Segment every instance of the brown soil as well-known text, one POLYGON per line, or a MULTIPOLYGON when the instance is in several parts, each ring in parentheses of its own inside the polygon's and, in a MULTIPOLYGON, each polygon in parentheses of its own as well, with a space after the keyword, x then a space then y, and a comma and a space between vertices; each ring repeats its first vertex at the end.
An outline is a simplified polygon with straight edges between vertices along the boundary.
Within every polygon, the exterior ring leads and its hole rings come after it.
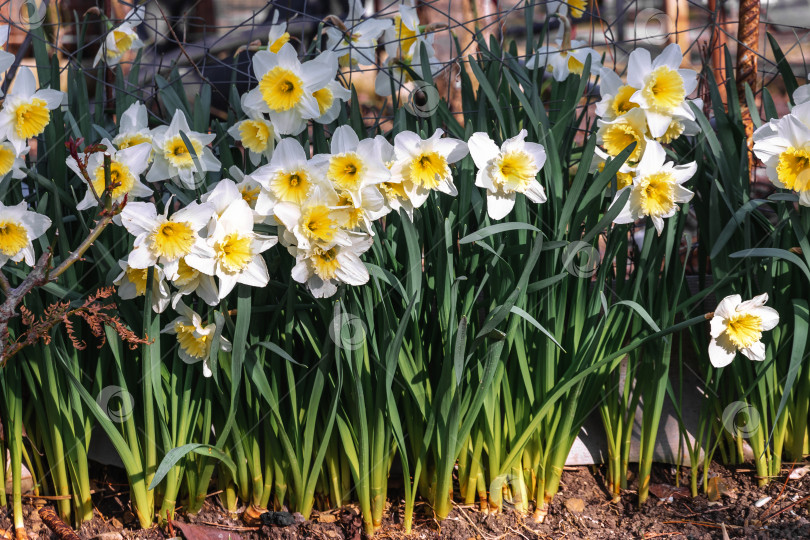
MULTIPOLYGON (((544 523, 539 524, 507 508, 503 514, 485 515, 471 507, 457 506, 441 524, 434 520, 428 504, 417 504, 411 538, 426 539, 495 540, 510 539, 619 539, 654 538, 707 540, 723 538, 723 524, 729 538, 786 539, 810 538, 810 474, 803 479, 786 482, 787 473, 764 488, 758 488, 750 466, 731 469, 713 464, 711 474, 717 477, 719 500, 712 504, 704 494, 692 499, 687 490, 674 488, 676 472, 674 467, 660 465, 654 468, 652 491, 664 500, 654 496, 639 510, 636 505, 636 495, 633 489, 625 491, 618 502, 611 502, 603 483, 604 468, 598 467, 578 467, 564 471, 561 490, 552 503, 544 523), (765 496, 771 496, 772 500, 758 508, 754 504, 765 496)), ((355 506, 312 515, 312 520, 285 527, 245 527, 241 521, 228 516, 219 505, 215 497, 211 497, 203 510, 196 516, 177 516, 180 521, 211 527, 211 531, 240 536, 244 539, 270 538, 280 540, 295 540, 304 538, 338 540, 345 539, 360 540, 361 523, 355 506)), ((79 531, 81 540, 126 538, 152 540, 169 538, 169 531, 164 529, 135 530, 132 516, 119 496, 100 496, 98 516, 79 531)), ((401 528, 401 506, 396 502, 389 507, 383 527, 376 537, 384 540, 405 538, 401 528)), ((33 506, 27 505, 24 513, 31 539, 51 539, 56 537, 39 519, 33 506)), ((0 511, 0 530, 10 530, 11 522, 8 509, 0 511)), ((681 472, 681 485, 688 485, 687 469, 681 472)))

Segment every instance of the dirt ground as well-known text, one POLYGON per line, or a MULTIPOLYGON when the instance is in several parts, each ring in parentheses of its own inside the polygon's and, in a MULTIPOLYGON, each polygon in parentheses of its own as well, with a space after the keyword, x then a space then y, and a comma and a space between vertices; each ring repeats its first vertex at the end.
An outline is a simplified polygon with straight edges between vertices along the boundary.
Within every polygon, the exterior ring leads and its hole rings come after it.
MULTIPOLYGON (((731 469, 714 465, 711 471, 715 503, 702 494, 691 499, 686 488, 674 488, 676 468, 662 465, 654 468, 650 500, 641 509, 637 509, 635 489, 624 491, 619 502, 611 502, 604 484, 604 469, 600 467, 580 467, 567 469, 563 474, 561 490, 552 503, 545 523, 539 524, 509 509, 498 515, 484 515, 474 507, 457 506, 445 521, 437 522, 427 504, 417 502, 412 539, 500 540, 505 539, 644 539, 657 538, 706 540, 723 538, 723 525, 729 538, 766 539, 789 539, 810 538, 810 476, 786 482, 787 474, 763 488, 758 488, 750 466, 731 469), (756 503, 768 495, 773 498, 758 508, 756 503)), ((78 531, 81 540, 161 539, 179 536, 194 540, 271 538, 281 540, 309 539, 360 540, 362 527, 356 508, 351 506, 329 512, 315 513, 309 521, 298 520, 290 526, 246 527, 240 520, 231 518, 223 511, 216 497, 210 497, 202 512, 195 516, 185 516, 180 509, 174 531, 157 528, 136 530, 133 516, 126 506, 126 493, 100 490, 97 496, 97 517, 78 531), (203 528, 181 531, 188 522, 203 528)), ((406 538, 401 529, 401 504, 395 500, 389 507, 382 530, 375 537, 382 539, 406 538)), ((29 504, 25 511, 29 535, 33 540, 57 538, 39 518, 35 508, 29 504)), ((0 530, 12 531, 9 511, 0 510, 0 530)), ((687 469, 681 472, 681 485, 687 485, 687 469)))

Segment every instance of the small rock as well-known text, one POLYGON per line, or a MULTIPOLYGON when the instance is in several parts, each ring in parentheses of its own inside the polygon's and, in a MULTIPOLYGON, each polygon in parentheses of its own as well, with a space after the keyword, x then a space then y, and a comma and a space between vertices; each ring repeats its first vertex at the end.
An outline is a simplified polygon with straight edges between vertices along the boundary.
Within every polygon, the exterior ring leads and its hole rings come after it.
POLYGON ((121 521, 114 517, 110 520, 110 524, 114 529, 118 529, 119 530, 123 529, 123 525, 121 521))
POLYGON ((105 532, 93 537, 93 540, 122 540, 123 536, 117 532, 105 532))
POLYGON ((565 501, 565 507, 570 511, 574 513, 580 513, 584 511, 585 505, 584 500, 577 498, 570 498, 565 501))
POLYGON ((305 522, 306 520, 303 515, 299 512, 295 512, 294 514, 293 512, 294 523, 299 524, 299 525, 305 522))
POLYGON ((264 525, 280 527, 286 527, 294 524, 296 520, 292 513, 280 511, 278 512, 270 511, 262 514, 261 516, 261 520, 264 525))
POLYGON ((767 496, 760 499, 755 503, 755 507, 760 508, 762 507, 770 501, 771 501, 773 497, 767 496))

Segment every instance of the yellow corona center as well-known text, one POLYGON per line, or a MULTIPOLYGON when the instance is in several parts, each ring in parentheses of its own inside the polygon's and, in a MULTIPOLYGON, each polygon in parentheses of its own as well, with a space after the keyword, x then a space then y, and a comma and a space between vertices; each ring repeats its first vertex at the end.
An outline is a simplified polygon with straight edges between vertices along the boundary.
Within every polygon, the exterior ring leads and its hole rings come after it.
POLYGON ((208 335, 195 336, 194 332, 196 329, 194 325, 189 325, 177 322, 174 327, 177 337, 178 343, 183 350, 190 356, 194 358, 203 359, 207 357, 209 352, 210 344, 208 335))
POLYGON ((524 192, 535 178, 538 171, 531 156, 527 153, 523 151, 514 151, 502 155, 495 163, 495 170, 493 176, 494 183, 506 192, 524 192))
POLYGON ((643 152, 644 140, 644 134, 639 132, 632 126, 626 123, 620 122, 603 126, 602 138, 604 147, 606 151, 610 156, 615 157, 628 146, 635 142, 636 147, 628 158, 627 162, 637 162, 643 152))
POLYGON ((382 192, 387 201, 407 200, 407 195, 402 184, 398 182, 386 182, 379 185, 382 192))
POLYGON ((114 58, 129 50, 133 43, 136 35, 118 30, 114 30, 113 33, 115 44, 115 50, 109 49, 106 52, 108 58, 114 58))
POLYGON ((399 56, 406 57, 411 49, 416 40, 417 32, 408 28, 402 21, 400 16, 396 16, 394 23, 397 37, 396 38, 399 44, 400 49, 399 56))
POLYGON ((337 259, 337 249, 335 248, 325 250, 315 247, 313 251, 312 261, 313 263, 315 274, 319 276, 321 279, 326 280, 334 278, 340 265, 337 259))
POLYGON ((175 285, 181 287, 190 284, 197 277, 199 272, 187 264, 184 259, 180 259, 177 272, 177 276, 174 280, 175 285))
POLYGON ((664 144, 668 144, 675 140, 679 138, 684 131, 685 127, 683 123, 677 120, 673 120, 668 127, 666 131, 662 136, 657 138, 656 140, 664 144))
POLYGON ((272 111, 278 112, 290 110, 296 106, 300 101, 304 94, 304 87, 302 79, 292 71, 277 65, 264 75, 259 83, 260 91, 265 102, 272 111))
POLYGON ((322 115, 331 108, 334 100, 334 96, 332 90, 327 87, 314 91, 313 96, 317 101, 320 113, 322 115))
POLYGON ((290 34, 288 32, 284 32, 281 36, 276 39, 273 43, 269 45, 270 52, 274 53, 278 53, 282 46, 289 42, 290 38, 290 34))
POLYGON ((685 99, 685 93, 683 80, 680 74, 667 66, 659 66, 649 75, 642 91, 642 93, 654 110, 668 112, 678 106, 685 99))
POLYGON ((0 252, 9 257, 17 255, 21 250, 27 246, 29 242, 27 230, 22 224, 11 221, 0 221, 0 252))
MULTIPOLYGON (((173 137, 164 144, 164 157, 173 166, 179 168, 189 168, 194 166, 194 162, 193 157, 181 136, 179 135, 173 137)), ((202 146, 197 140, 189 138, 195 153, 199 159, 202 152, 202 146)))
POLYGON ((450 173, 446 158, 437 152, 425 152, 412 159, 410 166, 410 180, 416 184, 428 189, 435 189, 439 184, 440 180, 449 175, 450 173))
POLYGON ((641 196, 639 204, 645 215, 653 216, 657 217, 666 215, 672 210, 675 204, 674 199, 675 183, 670 173, 664 172, 658 172, 649 175, 643 178, 639 185, 641 196))
MULTIPOLYGON (((145 294, 147 283, 148 269, 136 269, 128 267, 125 272, 127 280, 134 284, 136 288, 136 295, 141 296, 145 294)), ((159 279, 159 275, 156 269, 153 268, 153 280, 156 284, 159 279)))
POLYGON ((588 0, 567 0, 567 4, 569 7, 571 17, 575 18, 579 18, 583 16, 584 11, 588 4, 588 0))
POLYGON ((271 189, 278 200, 286 202, 292 202, 301 205, 307 196, 311 185, 308 173, 303 170, 292 170, 294 171, 279 172, 271 182, 271 189))
POLYGON ((34 98, 29 102, 18 105, 15 111, 16 122, 15 126, 15 130, 18 136, 23 139, 34 137, 42 133, 49 122, 50 118, 50 113, 44 100, 38 98, 34 98))
POLYGON ((799 149, 790 147, 780 154, 776 170, 779 180, 786 188, 801 192, 810 189, 810 149, 799 149))
POLYGON ((364 173, 364 165, 362 160, 358 154, 352 152, 333 156, 330 160, 328 171, 328 177, 338 188, 349 190, 356 190, 360 188, 364 173))
POLYGON ((255 120, 246 120, 240 123, 239 131, 242 143, 247 149, 256 153, 261 153, 267 150, 268 144, 272 136, 268 124, 264 122, 255 120))
MULTIPOLYGON (((135 177, 125 165, 116 161, 112 161, 110 167, 110 180, 113 187, 112 192, 113 199, 118 199, 130 192, 135 183, 135 177)), ((102 196, 105 188, 105 177, 104 166, 96 167, 95 176, 93 183, 93 187, 97 195, 102 196)))
POLYGON ((247 236, 242 236, 237 233, 232 233, 227 235, 220 241, 216 243, 214 247, 216 259, 225 270, 230 273, 236 273, 242 271, 250 262, 253 256, 251 248, 251 238, 247 236))
POLYGON ((621 171, 616 173, 617 179, 617 189, 619 190, 632 184, 633 180, 633 176, 632 173, 622 172, 621 171))
POLYGON ((157 227, 150 237, 151 243, 150 247, 154 253, 169 260, 175 260, 185 256, 190 252, 195 240, 195 234, 190 224, 186 222, 165 221, 157 227))
POLYGON ((584 67, 584 63, 580 61, 576 58, 574 56, 570 56, 567 63, 568 67, 570 73, 573 73, 580 76, 583 72, 584 67))
POLYGON ((762 336, 762 321, 760 317, 749 313, 736 313, 727 319, 727 323, 726 334, 732 343, 739 349, 747 348, 760 340, 762 336))
POLYGON ((323 205, 316 205, 308 207, 302 214, 301 221, 303 227, 303 231, 306 236, 317 241, 324 242, 330 242, 334 237, 337 228, 337 224, 331 216, 331 212, 329 208, 323 205))
POLYGON ((365 211, 362 207, 358 208, 355 207, 353 200, 350 194, 345 192, 340 194, 338 205, 340 206, 347 207, 349 215, 345 225, 349 229, 353 229, 358 227, 363 222, 363 218, 365 211))
POLYGON ((615 117, 620 116, 632 109, 637 107, 639 105, 628 100, 635 94, 636 89, 628 85, 624 85, 620 87, 612 101, 611 106, 615 117))
POLYGON ((239 187, 239 190, 244 201, 247 202, 250 207, 254 209, 261 189, 260 186, 251 187, 250 185, 244 185, 239 187))
POLYGON ((118 149, 122 150, 131 147, 138 145, 138 144, 149 143, 151 144, 152 140, 150 136, 138 133, 134 133, 129 135, 125 135, 119 139, 119 142, 117 143, 118 149))
POLYGON ((4 176, 12 170, 16 157, 13 147, 5 144, 0 144, 0 177, 4 176))

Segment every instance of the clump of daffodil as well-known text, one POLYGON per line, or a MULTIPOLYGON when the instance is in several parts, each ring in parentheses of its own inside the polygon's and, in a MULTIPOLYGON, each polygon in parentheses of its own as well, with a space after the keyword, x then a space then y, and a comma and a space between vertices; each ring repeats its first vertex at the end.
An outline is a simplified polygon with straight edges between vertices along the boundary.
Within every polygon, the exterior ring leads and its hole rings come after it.
POLYGON ((153 182, 171 179, 189 189, 196 189, 197 182, 194 177, 207 171, 218 171, 222 166, 208 146, 215 138, 214 134, 199 133, 191 131, 183 112, 177 109, 169 126, 161 126, 152 130, 152 144, 154 152, 154 161, 146 177, 147 181, 153 182), (185 135, 190 147, 184 139, 181 133, 185 135))
POLYGON ((631 190, 629 198, 624 207, 613 222, 621 224, 631 223, 648 216, 652 221, 659 236, 663 232, 664 219, 673 216, 679 208, 678 203, 688 202, 695 194, 681 185, 687 181, 695 174, 697 167, 695 161, 685 165, 677 165, 666 161, 666 152, 660 144, 654 141, 650 141, 642 158, 634 172, 633 183, 617 192, 614 201, 618 199, 625 190, 631 190))
POLYGON ((118 64, 126 52, 137 50, 145 46, 138 35, 136 28, 143 20, 144 7, 138 7, 129 11, 120 25, 114 27, 109 30, 96 55, 93 65, 94 67, 102 62, 110 66, 118 64))
POLYGON ((711 320, 711 341, 709 347, 709 357, 713 366, 718 368, 726 366, 732 362, 738 351, 751 360, 760 361, 765 360, 765 344, 761 341, 763 332, 773 329, 779 322, 779 314, 775 309, 765 306, 769 296, 764 293, 749 300, 743 302, 740 295, 736 294, 725 297, 718 305, 711 320))
POLYGON ((799 203, 804 206, 810 206, 810 101, 795 106, 790 113, 781 118, 772 120, 755 131, 753 150, 755 154, 766 166, 766 173, 771 182, 778 187, 795 191, 799 197, 799 203))
POLYGON ((487 189, 487 211, 490 218, 496 220, 502 219, 510 213, 515 204, 516 194, 521 193, 534 203, 542 203, 546 201, 545 191, 537 180, 537 175, 545 163, 546 155, 542 145, 525 141, 528 132, 524 128, 518 135, 503 142, 500 148, 485 132, 475 132, 468 141, 469 150, 478 170, 475 185, 487 189))
MULTIPOLYGON (((136 198, 148 197, 152 194, 152 190, 141 182, 140 177, 148 166, 148 159, 152 149, 150 144, 144 143, 117 151, 108 139, 102 139, 101 144, 106 147, 106 152, 93 152, 87 157, 86 170, 91 179, 89 184, 83 174, 79 163, 71 155, 66 159, 67 164, 82 180, 88 187, 84 197, 77 205, 77 210, 84 210, 98 205, 98 200, 104 196, 105 184, 104 153, 110 155, 110 180, 112 188, 110 195, 114 203, 121 203, 126 196, 130 202, 136 198)), ((84 162, 85 154, 80 152, 77 157, 84 162)))
MULTIPOLYGON (((181 301, 172 307, 180 315, 162 329, 160 333, 173 334, 177 336, 178 349, 181 360, 189 364, 203 362, 203 373, 204 377, 210 377, 212 373, 208 362, 214 335, 217 330, 217 323, 204 324, 201 316, 181 301)), ((231 344, 221 335, 219 341, 220 351, 231 351, 231 344)))
POLYGON ((443 136, 443 130, 437 129, 432 136, 424 140, 412 131, 404 131, 397 134, 394 140, 395 161, 391 167, 391 182, 399 183, 414 207, 419 207, 425 202, 432 191, 439 191, 455 197, 458 192, 453 180, 450 165, 464 158, 468 153, 467 143, 459 140, 443 136))
POLYGON ((334 105, 335 86, 329 87, 330 83, 334 81, 338 66, 336 55, 330 51, 323 52, 314 59, 302 64, 293 46, 287 42, 276 53, 266 50, 260 51, 255 54, 252 61, 253 70, 258 82, 258 86, 246 94, 243 104, 253 110, 269 115, 270 121, 280 135, 295 135, 303 131, 309 119, 318 119, 334 105))
POLYGON ((0 114, 0 140, 7 139, 13 146, 17 155, 23 154, 28 139, 38 136, 43 132, 50 121, 50 111, 60 106, 65 96, 61 91, 49 89, 41 89, 37 90, 35 77, 28 67, 20 67, 11 90, 5 98, 0 114))
POLYGON ((51 220, 47 217, 32 211, 28 211, 28 204, 24 201, 14 206, 6 206, 0 201, 0 268, 10 260, 14 262, 24 261, 28 265, 32 267, 35 263, 35 257, 33 241, 43 235, 51 224, 51 220))

